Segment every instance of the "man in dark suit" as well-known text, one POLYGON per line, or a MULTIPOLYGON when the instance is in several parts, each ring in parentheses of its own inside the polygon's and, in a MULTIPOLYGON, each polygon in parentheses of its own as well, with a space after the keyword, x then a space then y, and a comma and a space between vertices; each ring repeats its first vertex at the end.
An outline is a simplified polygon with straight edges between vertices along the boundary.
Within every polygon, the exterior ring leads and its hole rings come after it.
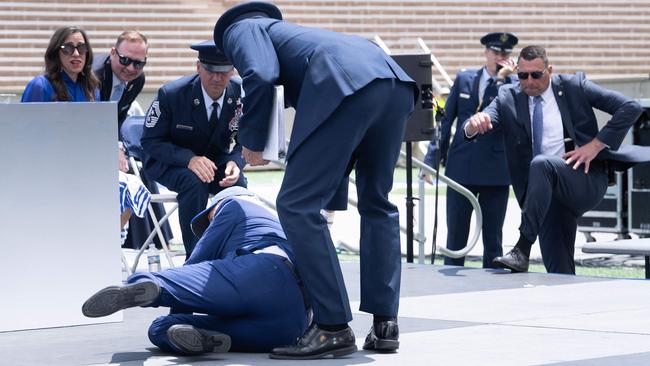
MULTIPOLYGON (((122 125, 125 120, 132 105, 142 90, 145 83, 144 67, 147 60, 148 42, 146 37, 137 31, 125 31, 119 35, 115 44, 107 55, 95 57, 93 64, 93 72, 101 82, 100 101, 117 101, 118 140, 120 141, 118 153, 118 165, 120 170, 126 173, 129 169, 120 133, 122 125)), ((124 240, 123 247, 139 248, 153 229, 153 225, 145 212, 145 219, 133 216, 129 219, 128 234, 124 240)), ((144 173, 140 176, 146 187, 153 193, 158 193, 158 189, 144 173)), ((154 203, 153 208, 158 217, 164 216, 165 212, 162 204, 154 203)), ((166 222, 161 228, 166 238, 171 237, 171 230, 166 222)))
POLYGON ((616 92, 605 89, 587 80, 583 73, 553 75, 544 47, 530 46, 521 50, 518 61, 519 86, 500 88, 498 97, 485 110, 472 116, 464 125, 465 134, 470 138, 494 129, 503 131, 508 165, 514 191, 522 210, 519 240, 510 252, 494 261, 498 266, 521 272, 527 271, 531 246, 538 236, 545 266, 549 273, 575 273, 574 246, 578 217, 598 204, 602 199, 608 184, 608 169, 625 169, 627 164, 650 158, 650 151, 640 147, 620 145, 628 130, 640 117, 642 110, 639 104, 616 92), (599 131, 593 108, 611 114, 612 118, 599 131))
POLYGON ((354 335, 347 323, 352 318, 342 274, 326 222, 320 211, 346 190, 350 167, 355 166, 361 228, 361 310, 375 315, 364 349, 394 351, 399 347, 397 320, 401 258, 400 254, 398 210, 388 199, 406 120, 414 107, 415 83, 397 64, 376 45, 362 38, 283 22, 280 10, 270 3, 250 2, 235 6, 224 13, 215 26, 214 41, 231 60, 243 78, 246 108, 240 124, 239 136, 245 160, 252 165, 266 164, 261 155, 266 143, 275 83, 284 85, 285 103, 297 109, 287 156, 287 168, 277 201, 278 213, 284 230, 295 252, 299 270, 314 312, 314 322, 296 345, 273 350, 270 357, 291 359, 339 357, 356 351, 354 335))
MULTIPOLYGON (((100 101, 117 101, 118 134, 132 104, 142 90, 145 83, 145 77, 143 70, 147 60, 148 43, 145 36, 135 31, 124 31, 117 39, 115 46, 111 48, 110 53, 104 57, 98 56, 93 63, 93 71, 101 83, 100 101)), ((120 170, 126 172, 128 167, 122 150, 120 156, 120 170)))
POLYGON ((102 317, 123 309, 137 306, 154 307, 171 307, 171 314, 154 319, 149 329, 149 339, 158 347, 171 353, 194 354, 209 352, 225 352, 229 349, 240 352, 266 352, 279 345, 293 342, 306 329, 308 318, 300 282, 293 268, 295 259, 277 218, 254 197, 252 193, 244 188, 235 186, 223 190, 214 197, 211 205, 193 220, 192 228, 200 238, 194 251, 184 266, 157 272, 136 273, 128 277, 126 286, 111 286, 99 291, 88 299, 82 307, 83 314, 90 317, 102 317))
POLYGON ((241 85, 233 78, 233 66, 224 55, 215 48, 213 40, 191 45, 191 49, 198 50, 197 74, 173 81, 160 88, 157 97, 148 110, 141 142, 145 153, 144 168, 147 175, 178 194, 179 220, 187 258, 191 253, 197 240, 190 229, 190 223, 193 217, 205 208, 210 193, 216 193, 225 188, 235 185, 246 187, 246 180, 241 172, 244 165, 241 155, 241 147, 237 142, 238 123, 242 113, 241 85))
MULTIPOLYGON (((501 86, 515 83, 517 79, 510 76, 515 67, 514 61, 508 57, 518 41, 517 37, 510 33, 499 32, 486 34, 480 41, 485 47, 486 66, 477 70, 464 70, 458 73, 445 104, 445 115, 441 122, 441 136, 439 152, 435 140, 430 143, 424 162, 436 169, 438 157, 446 167, 445 175, 464 186, 478 198, 483 216, 482 235, 484 251, 483 256, 483 268, 493 267, 492 260, 502 254, 502 228, 507 207, 510 180, 507 169, 503 141, 503 134, 499 131, 483 138, 470 141, 465 139, 462 132, 455 133, 450 148, 449 143, 453 123, 457 118, 459 126, 472 115, 488 106, 496 96, 501 86)), ((472 209, 471 204, 465 197, 450 188, 446 194, 446 205, 448 233, 446 247, 451 250, 459 250, 465 247, 468 239, 472 209)), ((444 259, 446 265, 464 265, 465 258, 448 258, 444 259)))

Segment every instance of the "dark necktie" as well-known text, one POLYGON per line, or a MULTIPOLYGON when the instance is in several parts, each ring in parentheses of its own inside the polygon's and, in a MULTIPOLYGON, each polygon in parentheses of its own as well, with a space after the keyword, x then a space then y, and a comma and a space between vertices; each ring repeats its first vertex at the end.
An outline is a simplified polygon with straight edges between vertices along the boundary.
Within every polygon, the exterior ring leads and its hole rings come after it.
POLYGON ((498 88, 493 78, 490 78, 486 87, 483 96, 479 110, 479 112, 486 108, 498 94, 498 88))
POLYGON ((218 111, 219 103, 215 101, 215 102, 212 103, 212 111, 211 115, 209 119, 209 124, 212 129, 214 129, 217 125, 219 117, 218 116, 218 111))
POLYGON ((533 98, 534 105, 532 122, 533 138, 533 156, 536 156, 542 152, 543 128, 543 104, 542 106, 543 99, 540 95, 533 98))

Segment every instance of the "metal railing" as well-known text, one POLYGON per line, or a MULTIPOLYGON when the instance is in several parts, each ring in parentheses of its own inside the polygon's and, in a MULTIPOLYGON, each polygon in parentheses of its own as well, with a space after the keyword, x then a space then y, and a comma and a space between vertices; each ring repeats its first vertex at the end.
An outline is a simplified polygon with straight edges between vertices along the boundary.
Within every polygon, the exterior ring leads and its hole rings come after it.
MULTIPOLYGON (((460 184, 442 174, 438 174, 439 180, 445 183, 447 187, 456 191, 469 200, 474 210, 476 216, 475 225, 472 235, 468 243, 464 248, 457 250, 450 250, 443 246, 436 245, 436 249, 445 256, 453 258, 458 258, 466 256, 474 247, 479 238, 482 225, 482 212, 478 200, 471 191, 468 190, 460 184)), ((424 229, 424 182, 421 178, 418 189, 419 193, 418 196, 420 200, 419 226, 418 233, 415 238, 420 244, 420 251, 419 262, 423 262, 424 243, 427 238, 423 235, 424 229)), ((418 159, 412 158, 412 162, 414 166, 419 168, 427 174, 436 175, 436 170, 432 168, 418 159)), ((406 158, 406 153, 402 150, 399 155, 403 158, 406 158)))
MULTIPOLYGON (((464 248, 457 250, 450 250, 443 246, 436 245, 436 250, 448 257, 455 258, 460 258, 466 256, 474 247, 478 241, 482 225, 482 212, 477 198, 468 190, 463 186, 442 174, 438 175, 439 180, 446 184, 448 188, 455 190, 469 200, 474 210, 476 219, 474 229, 470 239, 464 248)), ((414 234, 414 240, 418 242, 419 249, 418 258, 418 263, 424 263, 426 238, 425 232, 425 207, 424 203, 425 193, 425 183, 420 177, 418 187, 418 196, 420 204, 418 206, 418 232, 414 234)), ((416 40, 424 52, 430 54, 432 64, 442 76, 446 84, 450 87, 453 83, 450 77, 438 60, 433 54, 421 37, 416 40)), ((418 159, 412 158, 413 165, 426 173, 433 175, 437 174, 436 170, 428 166, 418 159)), ((450 88, 441 86, 432 76, 432 82, 438 94, 447 94, 450 88)), ((379 36, 375 34, 374 39, 375 43, 390 55, 391 51, 379 36)), ((273 210, 278 211, 275 203, 263 197, 257 196, 261 201, 273 210)), ((348 197, 348 203, 354 207, 357 207, 357 202, 353 197, 348 197)), ((273 161, 285 170, 286 164, 282 161, 273 161)), ((407 234, 407 227, 400 224, 400 231, 407 234)), ((402 158, 406 158, 406 153, 402 150, 400 154, 402 158)), ((350 183, 355 184, 354 178, 350 177, 350 183)))
MULTIPOLYGON (((445 175, 439 174, 439 180, 443 182, 450 188, 458 192, 469 200, 475 212, 476 217, 474 229, 470 239, 464 248, 457 250, 449 250, 444 246, 436 245, 436 250, 448 257, 455 258, 460 258, 466 256, 474 247, 478 241, 482 225, 482 212, 478 200, 471 192, 461 185, 445 175)), ((425 189, 424 180, 419 179, 418 192, 419 201, 418 232, 414 234, 414 238, 418 243, 418 263, 424 263, 426 238, 425 232, 425 207, 424 203, 425 189)), ((413 165, 425 172, 432 175, 436 175, 436 170, 430 167, 418 159, 412 158, 413 165)), ((278 210, 274 202, 270 200, 258 195, 258 198, 266 205, 276 211, 278 210)), ((357 207, 357 202, 353 197, 348 197, 348 203, 354 207, 357 207)), ((281 161, 273 161, 284 170, 286 167, 285 163, 281 161)), ((400 225, 400 230, 403 234, 407 232, 406 226, 400 225)), ((402 150, 399 155, 403 158, 406 158, 406 153, 402 150)), ((354 178, 350 177, 350 183, 355 184, 354 178)))

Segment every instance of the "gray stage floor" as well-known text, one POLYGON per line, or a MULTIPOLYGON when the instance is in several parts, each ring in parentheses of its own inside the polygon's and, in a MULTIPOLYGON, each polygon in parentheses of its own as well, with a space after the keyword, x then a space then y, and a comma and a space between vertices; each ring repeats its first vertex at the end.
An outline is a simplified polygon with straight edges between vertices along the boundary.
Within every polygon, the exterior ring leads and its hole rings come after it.
MULTIPOLYGON (((400 310, 401 348, 397 354, 376 354, 362 351, 343 359, 293 362, 269 360, 266 354, 244 354, 230 353, 191 358, 170 356, 157 351, 148 341, 146 331, 150 322, 158 315, 165 313, 165 309, 130 309, 125 312, 123 322, 119 323, 0 333, 0 365, 277 365, 291 364, 336 365, 374 364, 383 365, 554 365, 568 366, 605 365, 650 365, 650 280, 621 280, 542 274, 510 274, 503 271, 406 264, 403 268, 401 306, 400 310)), ((358 262, 343 262, 343 267, 353 309, 358 309, 358 262)), ((371 316, 356 312, 352 324, 360 348, 371 321, 371 316)), ((56 306, 56 299, 45 299, 42 306, 56 306)))

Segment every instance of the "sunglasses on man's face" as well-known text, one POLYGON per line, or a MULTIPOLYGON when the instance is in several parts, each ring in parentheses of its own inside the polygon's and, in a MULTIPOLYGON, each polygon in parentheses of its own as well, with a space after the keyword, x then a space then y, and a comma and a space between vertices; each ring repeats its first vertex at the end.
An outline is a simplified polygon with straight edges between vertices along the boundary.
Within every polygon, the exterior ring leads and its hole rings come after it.
POLYGON ((146 64, 146 59, 141 61, 142 60, 136 60, 122 55, 118 53, 117 53, 120 65, 127 66, 131 64, 133 64, 134 69, 142 69, 146 64))
POLYGON ((548 69, 545 69, 541 71, 525 72, 518 72, 517 75, 520 80, 527 80, 529 76, 529 75, 534 79, 540 79, 547 70, 548 69))
POLYGON ((88 51, 88 46, 84 43, 80 43, 76 45, 72 43, 64 43, 64 44, 60 46, 61 51, 64 55, 69 56, 73 55, 76 49, 79 55, 85 55, 88 51))

